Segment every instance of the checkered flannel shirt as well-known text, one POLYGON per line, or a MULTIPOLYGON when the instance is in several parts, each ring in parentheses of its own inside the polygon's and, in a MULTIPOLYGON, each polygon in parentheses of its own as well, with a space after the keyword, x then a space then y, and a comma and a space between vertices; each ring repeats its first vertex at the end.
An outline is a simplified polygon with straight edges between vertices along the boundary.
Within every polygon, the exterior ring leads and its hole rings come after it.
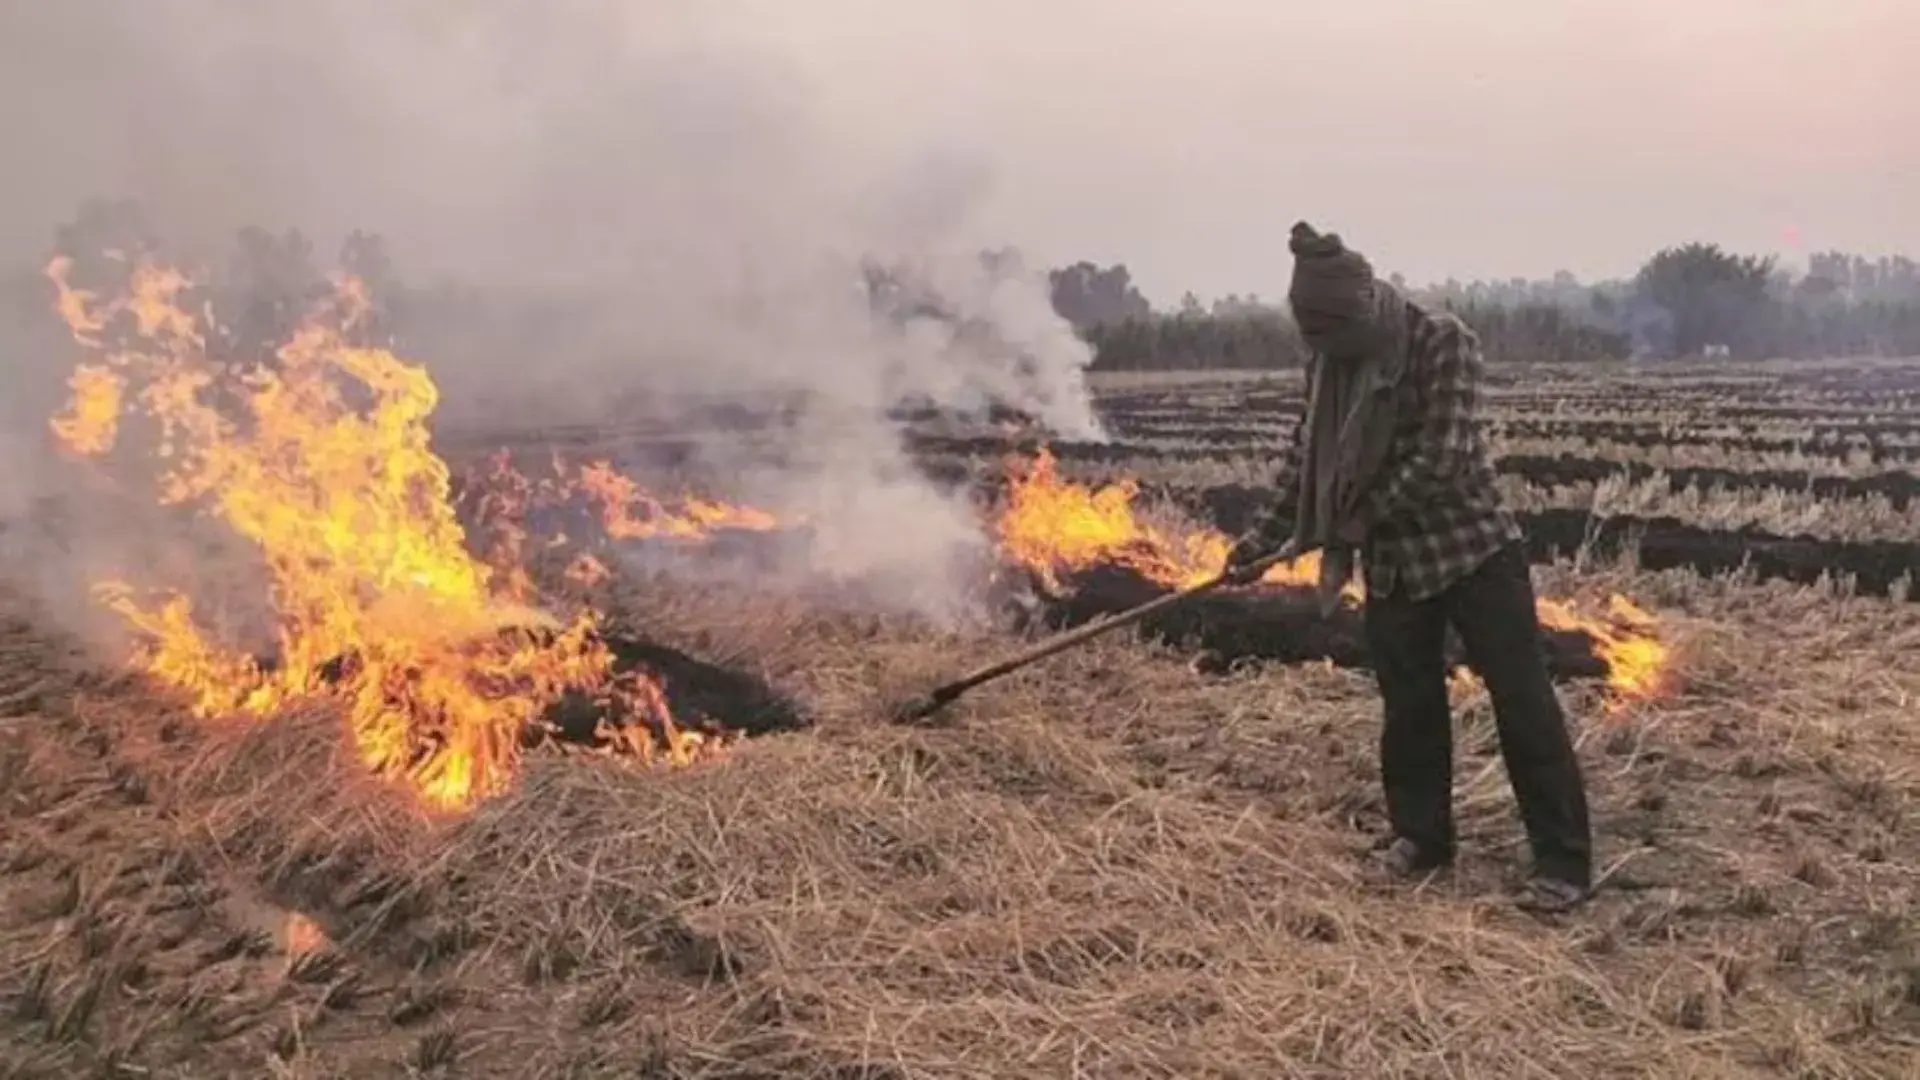
MULTIPOLYGON (((1484 365, 1475 333, 1451 313, 1429 313, 1409 304, 1409 363, 1392 399, 1397 418, 1388 457, 1364 501, 1362 513, 1369 526, 1361 557, 1369 596, 1401 595, 1415 602, 1431 598, 1469 574, 1521 534, 1515 519, 1502 505, 1484 435, 1477 422, 1484 365)), ((1275 547, 1289 535, 1300 495, 1303 423, 1282 458, 1275 483, 1280 493, 1259 531, 1275 547)))

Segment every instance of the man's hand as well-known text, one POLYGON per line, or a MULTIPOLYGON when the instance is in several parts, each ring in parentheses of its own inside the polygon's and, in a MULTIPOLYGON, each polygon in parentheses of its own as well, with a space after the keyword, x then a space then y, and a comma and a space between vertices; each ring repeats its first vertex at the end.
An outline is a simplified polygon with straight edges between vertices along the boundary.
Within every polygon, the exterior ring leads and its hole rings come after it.
POLYGON ((1241 586, 1251 584, 1259 580, 1270 566, 1274 565, 1291 553, 1292 540, 1276 546, 1266 534, 1256 529, 1239 538, 1229 555, 1223 577, 1226 585, 1241 586))

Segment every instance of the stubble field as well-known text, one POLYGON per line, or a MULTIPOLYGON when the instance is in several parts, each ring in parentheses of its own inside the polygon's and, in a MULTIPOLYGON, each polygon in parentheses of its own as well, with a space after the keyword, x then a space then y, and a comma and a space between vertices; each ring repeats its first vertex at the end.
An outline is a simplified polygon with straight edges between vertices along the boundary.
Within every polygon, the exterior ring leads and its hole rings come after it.
MULTIPOLYGON (((277 703, 269 718, 202 717, 150 675, 105 664, 54 627, 23 589, 0 604, 0 1077, 1059 1077, 1906 1077, 1920 1075, 1920 624, 1909 591, 1919 554, 1920 363, 1494 372, 1489 417, 1503 484, 1527 529, 1540 594, 1565 608, 1552 645, 1594 804, 1603 888, 1579 915, 1543 922, 1507 902, 1525 856, 1481 689, 1458 679, 1460 866, 1414 892, 1373 892, 1358 881, 1356 858, 1383 828, 1375 761, 1377 704, 1347 610, 1331 621, 1303 612, 1284 582, 1230 596, 1138 635, 1122 633, 975 692, 929 726, 889 723, 891 701, 1019 646, 1010 626, 946 633, 733 583, 637 572, 604 518, 591 562, 569 548, 529 561, 542 590, 590 597, 607 634, 647 657, 675 707, 740 734, 665 745, 685 766, 558 740, 520 753, 499 792, 429 813, 417 782, 374 775, 327 693, 277 703)), ((1025 607, 1030 635, 1182 581, 1257 509, 1271 456, 1302 408, 1295 380, 1133 378, 1099 388, 1111 444, 1052 443, 1049 474, 1003 432, 920 425, 913 450, 930 475, 976 489, 1013 565, 1056 586, 1025 607), (1048 565, 1007 509, 1039 490, 1048 513, 1099 512, 1105 535, 1048 565)), ((475 548, 496 519, 475 508, 494 446, 638 470, 700 432, 481 432, 443 439, 475 548)), ((763 523, 729 520, 711 529, 751 562, 763 523)))

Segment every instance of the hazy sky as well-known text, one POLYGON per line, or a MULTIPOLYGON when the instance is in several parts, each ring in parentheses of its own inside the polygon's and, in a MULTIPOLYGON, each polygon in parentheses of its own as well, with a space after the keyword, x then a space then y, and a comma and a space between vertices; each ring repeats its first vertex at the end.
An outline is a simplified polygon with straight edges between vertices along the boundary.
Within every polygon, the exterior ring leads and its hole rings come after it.
POLYGON ((836 108, 869 124, 931 127, 994 158, 993 216, 1037 251, 1126 260, 1157 295, 1282 290, 1284 233, 1297 216, 1328 224, 1409 277, 1623 273, 1661 244, 1699 237, 1751 249, 1834 246, 1865 251, 1920 250, 1920 87, 1910 61, 1920 43, 1920 2, 1900 0, 1387 0, 1342 5, 1281 0, 976 0, 966 4, 812 0, 763 30, 795 44, 836 108), (973 12, 937 19, 925 9, 973 12), (829 21, 826 8, 858 14, 829 21))
MULTIPOLYGON (((1382 266, 1414 278, 1626 274, 1655 247, 1698 237, 1746 250, 1843 249, 1920 254, 1920 85, 1895 71, 1920 45, 1920 0, 1388 0, 1349 5, 1276 0, 525 0, 223 2, 230 20, 205 18, 222 0, 8 0, 0 11, 0 115, 10 154, 0 244, 33 243, 82 196, 144 185, 208 193, 209 205, 308 212, 324 177, 339 214, 404 237, 405 221, 471 200, 462 188, 495 182, 491 171, 438 150, 430 158, 405 116, 433 116, 439 142, 489 138, 495 121, 552 127, 556 100, 545 84, 596 64, 640 70, 686 55, 724 63, 757 102, 746 139, 776 140, 789 122, 839 167, 824 189, 915 161, 940 199, 968 205, 980 228, 1047 261, 1126 261, 1154 298, 1284 289, 1286 228, 1301 216, 1343 232, 1382 266), (470 22, 507 18, 553 30, 540 64, 459 55, 470 22), (524 118, 471 108, 474 70, 487 63, 498 92, 542 99, 524 118), (301 84, 275 91, 289 129, 266 134, 231 121, 266 109, 265 78, 301 84), (294 51, 313 67, 288 74, 294 51)), ((568 137, 617 152, 626 133, 616 109, 583 113, 568 137)), ((744 128, 698 134, 712 105, 711 80, 685 124, 707 151, 744 128)), ((677 162, 661 151, 652 166, 666 185, 644 197, 669 208, 677 162)), ((780 171, 782 156, 740 154, 740 168, 780 171)), ((719 157, 708 157, 689 189, 709 188, 719 157)))

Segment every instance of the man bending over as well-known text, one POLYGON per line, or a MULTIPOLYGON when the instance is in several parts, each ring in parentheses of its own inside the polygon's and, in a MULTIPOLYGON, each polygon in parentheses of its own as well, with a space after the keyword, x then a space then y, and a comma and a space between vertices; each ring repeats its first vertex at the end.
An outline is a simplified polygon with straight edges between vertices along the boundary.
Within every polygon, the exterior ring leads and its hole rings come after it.
POLYGON ((1491 697, 1502 755, 1530 841, 1535 866, 1521 904, 1534 911, 1565 912, 1586 901, 1591 885, 1591 838, 1583 780, 1548 671, 1527 560, 1515 519, 1502 505, 1477 419, 1483 363, 1475 334, 1452 314, 1425 311, 1375 276, 1366 258, 1302 222, 1293 228, 1290 306, 1312 355, 1307 372, 1308 408, 1279 471, 1277 501, 1259 525, 1238 542, 1228 568, 1235 581, 1257 576, 1254 561, 1290 542, 1297 552, 1322 551, 1321 603, 1330 610, 1360 556, 1367 590, 1363 625, 1385 711, 1379 758, 1393 837, 1371 857, 1374 875, 1389 880, 1415 879, 1451 863, 1456 848, 1452 808, 1452 726, 1444 654, 1445 628, 1452 625, 1491 697))

